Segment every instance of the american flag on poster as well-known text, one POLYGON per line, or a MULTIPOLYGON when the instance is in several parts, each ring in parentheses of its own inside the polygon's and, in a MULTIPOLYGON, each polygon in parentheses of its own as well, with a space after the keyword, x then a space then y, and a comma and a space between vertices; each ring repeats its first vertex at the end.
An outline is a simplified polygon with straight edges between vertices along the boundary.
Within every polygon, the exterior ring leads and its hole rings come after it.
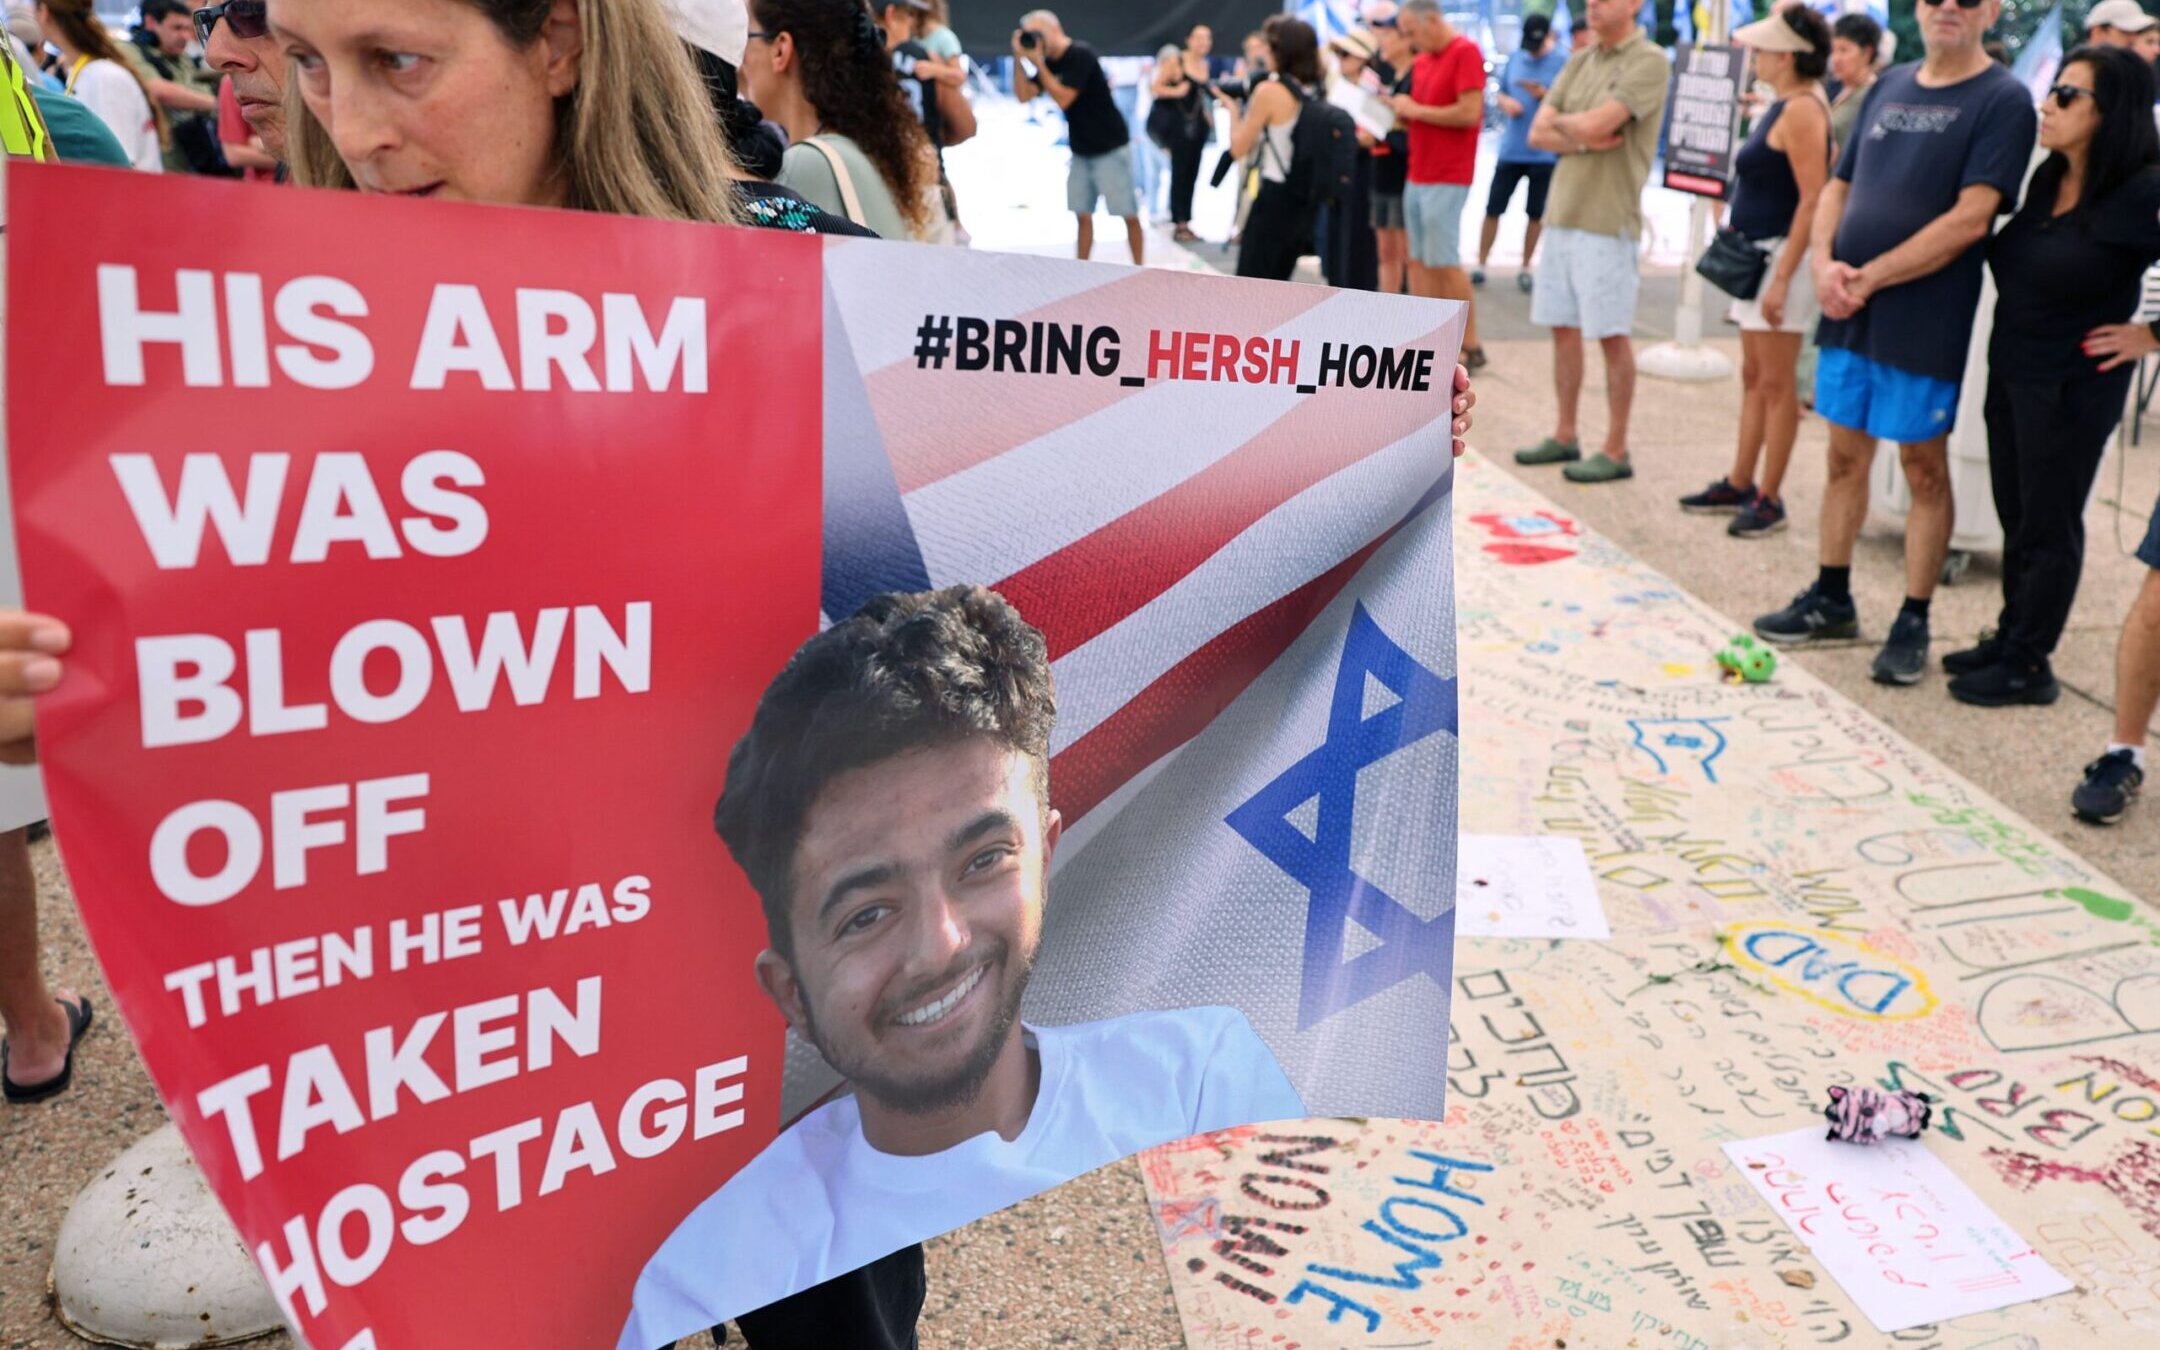
MULTIPOLYGON (((1050 1025, 1168 1006, 1227 1003, 1244 1009, 1313 1112, 1439 1116, 1445 1076, 1402 1069, 1443 1060, 1453 925, 1457 760, 1450 496, 1451 380, 1463 320, 1459 305, 1318 288, 837 240, 826 245, 824 614, 836 620, 879 591, 977 581, 1001 592, 1047 635, 1060 697, 1050 794, 1066 821, 1027 1018, 1050 1025)), ((786 1118, 834 1081, 809 1049, 792 1050, 786 1118)))

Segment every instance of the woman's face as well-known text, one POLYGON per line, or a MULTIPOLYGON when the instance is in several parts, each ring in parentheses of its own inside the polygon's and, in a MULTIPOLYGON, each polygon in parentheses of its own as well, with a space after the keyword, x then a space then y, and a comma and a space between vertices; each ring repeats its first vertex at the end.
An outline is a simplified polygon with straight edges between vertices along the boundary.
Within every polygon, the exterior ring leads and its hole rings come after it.
POLYGON ((1348 54, 1338 54, 1338 65, 1341 76, 1348 81, 1355 82, 1360 79, 1367 65, 1363 58, 1348 54))
POLYGON ((2068 106, 2062 105, 2054 94, 2042 101, 2039 138, 2042 147, 2052 151, 2068 151, 2088 145, 2101 127, 2101 117, 2091 92, 2094 88, 2094 70, 2085 62, 2074 62, 2065 66, 2056 79, 2056 87, 2084 90, 2084 94, 2071 96, 2068 106))
POLYGON ((753 31, 747 41, 739 75, 742 95, 769 114, 780 105, 779 93, 782 85, 799 78, 794 68, 793 34, 779 33, 767 39, 758 32, 767 26, 753 12, 751 16, 753 31))
POLYGON ((1838 37, 1833 39, 1829 65, 1831 74, 1844 86, 1853 86, 1863 81, 1872 65, 1873 54, 1848 38, 1838 37))
POLYGON ((1787 80, 1791 75, 1793 60, 1791 53, 1756 50, 1752 54, 1755 77, 1763 82, 1775 85, 1787 80))
POLYGON ((557 174, 556 101, 576 88, 581 47, 576 0, 556 0, 540 38, 523 50, 513 47, 481 9, 462 0, 273 0, 269 17, 306 103, 362 190, 485 202, 559 206, 565 189, 557 174))

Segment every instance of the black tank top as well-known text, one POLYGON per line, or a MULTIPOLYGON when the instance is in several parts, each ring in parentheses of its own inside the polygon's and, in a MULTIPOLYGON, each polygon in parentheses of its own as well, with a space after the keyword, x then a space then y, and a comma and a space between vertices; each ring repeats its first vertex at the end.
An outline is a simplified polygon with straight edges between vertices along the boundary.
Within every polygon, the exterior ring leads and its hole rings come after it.
POLYGON ((1769 144, 1768 138, 1786 105, 1781 99, 1756 123, 1734 160, 1735 178, 1734 196, 1726 225, 1751 241, 1783 237, 1788 233, 1801 194, 1787 155, 1769 144))

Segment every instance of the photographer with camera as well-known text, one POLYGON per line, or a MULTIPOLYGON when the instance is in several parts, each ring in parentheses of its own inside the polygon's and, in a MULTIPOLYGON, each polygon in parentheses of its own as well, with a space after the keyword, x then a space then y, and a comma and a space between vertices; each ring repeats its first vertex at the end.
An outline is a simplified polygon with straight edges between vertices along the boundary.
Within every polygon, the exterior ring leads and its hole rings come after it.
POLYGON ((1130 132, 1115 103, 1100 60, 1092 48, 1067 36, 1055 14, 1039 9, 1024 16, 1013 36, 1014 97, 1024 104, 1039 94, 1050 97, 1067 116, 1071 159, 1068 181, 1068 205, 1077 217, 1077 256, 1085 261, 1093 250, 1093 213, 1098 201, 1125 223, 1133 264, 1143 262, 1144 244, 1129 148, 1130 132))

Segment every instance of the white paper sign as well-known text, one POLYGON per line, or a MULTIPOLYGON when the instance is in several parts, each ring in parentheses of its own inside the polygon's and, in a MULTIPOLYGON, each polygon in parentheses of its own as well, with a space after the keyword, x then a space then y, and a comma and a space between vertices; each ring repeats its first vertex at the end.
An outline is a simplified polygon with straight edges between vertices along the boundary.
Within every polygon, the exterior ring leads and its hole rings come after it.
POLYGON ((1464 834, 1460 839, 1457 864, 1457 930, 1460 935, 1480 937, 1610 938, 1610 929, 1580 842, 1569 836, 1496 836, 1464 834))
POLYGON ((1386 100, 1340 78, 1330 81, 1326 96, 1330 103, 1348 112, 1355 123, 1375 139, 1382 139, 1394 129, 1396 118, 1393 110, 1386 100))
POLYGON ((1825 1127, 1817 1125, 1773 1137, 1724 1143, 1723 1149, 1766 1202, 1788 1225, 1878 1330, 1889 1333, 2062 1293, 2074 1287, 1963 1183, 1921 1140, 1892 1139, 1870 1146, 1825 1140, 1825 1127))

